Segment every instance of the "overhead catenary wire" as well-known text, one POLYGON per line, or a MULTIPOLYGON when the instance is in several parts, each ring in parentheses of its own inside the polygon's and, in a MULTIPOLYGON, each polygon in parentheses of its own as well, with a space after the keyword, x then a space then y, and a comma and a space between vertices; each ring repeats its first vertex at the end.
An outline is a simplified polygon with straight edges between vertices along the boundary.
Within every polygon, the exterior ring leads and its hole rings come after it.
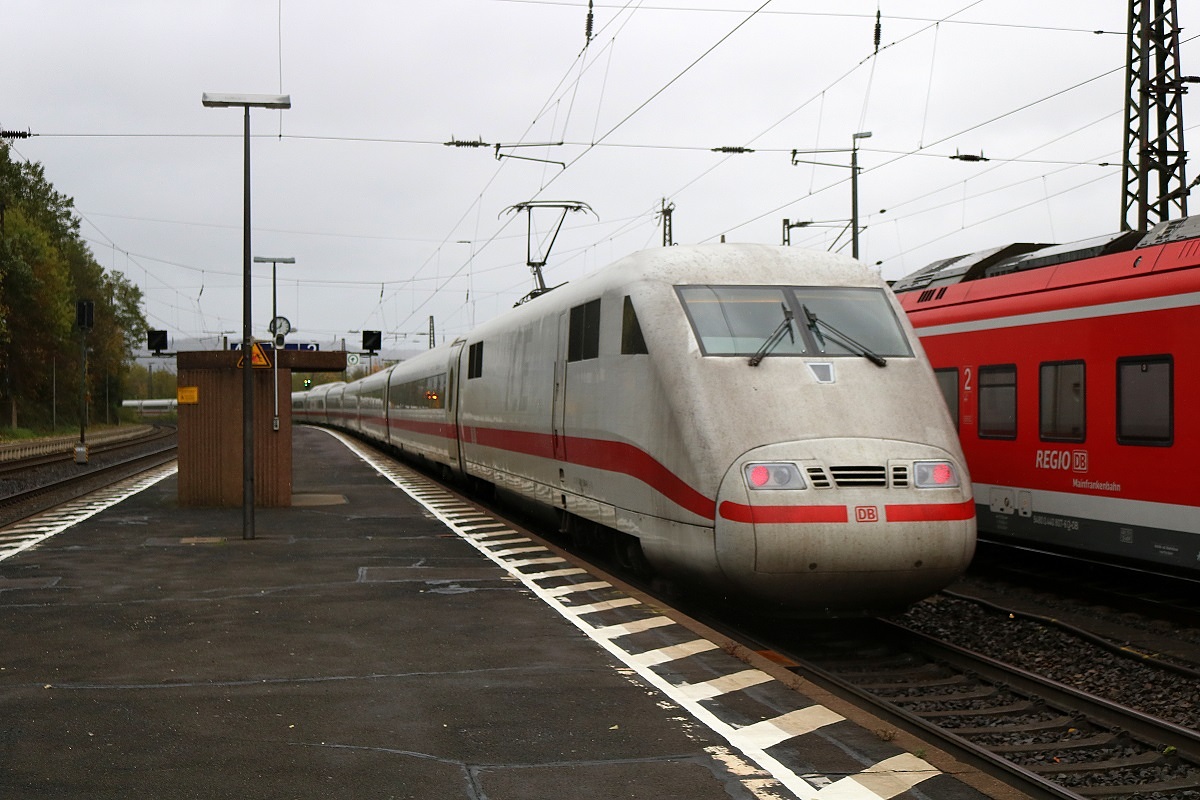
MULTIPOLYGON (((578 147, 603 148, 628 147, 646 147, 647 145, 636 143, 631 143, 623 144, 615 141, 615 134, 607 133, 605 138, 598 142, 594 132, 600 128, 597 127, 593 132, 592 140, 575 143, 578 147)), ((594 45, 593 55, 588 63, 581 62, 574 64, 570 73, 577 82, 571 85, 571 95, 572 99, 578 91, 578 81, 581 75, 588 69, 590 64, 596 62, 596 50, 600 49, 594 46, 600 43, 596 42, 594 45)), ((723 159, 710 167, 706 164, 704 170, 694 178, 684 185, 685 190, 692 186, 704 176, 710 174, 711 170, 717 168, 722 164, 726 163, 729 159, 723 159)), ((481 193, 478 199, 473 201, 468 207, 467 213, 473 211, 477 221, 485 199, 481 193)), ((908 151, 906 155, 931 158, 943 156, 933 153, 932 149, 925 149, 925 144, 922 140, 922 150, 919 152, 908 151)), ((400 280, 395 282, 398 291, 406 291, 406 285, 413 285, 419 282, 415 278, 410 280, 400 280)), ((421 274, 420 281, 426 281, 419 284, 422 286, 430 285, 428 281, 437 282, 439 277, 429 277, 421 274)), ((479 235, 479 227, 477 223, 475 233, 472 237, 473 241, 478 241, 482 238, 479 235)), ((603 239, 598 237, 592 246, 599 245, 600 242, 611 238, 612 234, 608 234, 603 239)), ((683 150, 683 147, 672 146, 668 144, 663 146, 665 149, 683 150)), ((770 148, 760 148, 760 155, 767 154, 771 152, 770 148)), ((562 123, 564 131, 570 121, 570 113, 568 110, 567 121, 562 123)), ((644 10, 654 10, 654 6, 639 5, 644 10)), ((936 42, 939 29, 936 24, 933 33, 936 42)), ((619 229, 631 227, 630 223, 622 223, 619 229)), ((735 13, 737 9, 724 9, 724 13, 735 13)), ((675 197, 677 193, 669 192, 660 192, 655 195, 660 193, 669 195, 675 197)), ((329 234, 332 235, 341 235, 353 238, 355 234, 329 234)), ((607 52, 607 57, 611 58, 611 54, 615 51, 610 48, 607 52)), ((896 155, 900 156, 905 155, 904 151, 897 151, 896 155)), ((612 7, 611 5, 599 4, 600 8, 612 7)), ((771 9, 767 8, 763 13, 774 13, 771 9)), ((426 144, 433 145, 440 143, 434 141, 430 141, 426 144)), ((489 241, 495 241, 494 237, 489 239, 486 235, 483 238, 489 241)), ((479 255, 473 245, 472 250, 474 255, 479 255)), ((877 165, 873 169, 882 169, 883 165, 877 165)), ((578 2, 573 3, 575 8, 580 8, 578 2)), ((442 242, 443 247, 448 243, 444 238, 442 242)), ((611 231, 613 227, 609 226, 604 230, 611 231)), ((989 146, 989 156, 993 155, 991 148, 989 146)), ((438 240, 431 239, 423 241, 433 242, 438 240)), ((601 118, 598 113, 597 118, 597 124, 601 118)), ((499 238, 517 238, 504 236, 499 238)), ((453 291, 458 291, 452 285, 453 291)), ((626 3, 623 8, 630 6, 626 3)), ((636 219, 636 217, 631 217, 628 219, 636 219)), ((927 96, 927 107, 928 105, 928 94, 927 96)), ((450 236, 455 235, 453 231, 450 236)), ((591 74, 598 74, 595 71, 591 74)), ((1059 162, 1048 162, 1051 163, 1061 163, 1059 162)), ((931 65, 931 75, 932 73, 932 63, 931 65)), ((388 237, 378 237, 382 239, 388 237)), ((599 66, 598 62, 594 65, 599 66)), ((1013 159, 1010 163, 1017 160, 1013 159)), ((935 54, 936 52, 936 43, 935 45, 935 54)), ((282 83, 282 74, 280 79, 282 83)), ((393 140, 397 142, 402 140, 393 140)), ((874 151, 877 152, 885 152, 883 151, 874 151)), ((441 277, 446 278, 443 274, 441 277)), ((609 16, 605 14, 601 16, 609 16)), ((807 199, 803 197, 799 199, 807 199)), ((280 58, 282 61, 282 54, 280 58)), ((655 145, 648 145, 652 147, 655 145)), ((940 21, 935 22, 940 23, 940 21)))

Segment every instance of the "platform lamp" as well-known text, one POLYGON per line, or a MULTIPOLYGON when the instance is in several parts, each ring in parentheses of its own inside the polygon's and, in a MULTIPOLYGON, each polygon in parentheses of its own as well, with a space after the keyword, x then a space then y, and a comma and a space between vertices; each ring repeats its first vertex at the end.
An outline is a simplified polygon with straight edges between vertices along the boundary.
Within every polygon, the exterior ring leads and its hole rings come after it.
MULTIPOLYGON (((280 317, 277 310, 276 267, 278 263, 289 264, 295 264, 295 257, 266 257, 254 256, 253 263, 272 263, 272 311, 269 329, 274 338, 273 345, 276 351, 281 350, 283 345, 284 336, 292 330, 291 326, 289 321, 280 317)), ((279 432, 279 424, 278 378, 279 357, 277 352, 272 364, 273 376, 274 416, 272 426, 273 431, 279 432)))
POLYGON ((254 462, 253 439, 253 377, 250 359, 253 348, 251 321, 251 203, 250 180, 250 108, 289 109, 292 103, 288 95, 231 94, 203 93, 202 105, 210 108, 239 107, 244 109, 244 204, 243 227, 243 408, 243 539, 254 539, 254 462))

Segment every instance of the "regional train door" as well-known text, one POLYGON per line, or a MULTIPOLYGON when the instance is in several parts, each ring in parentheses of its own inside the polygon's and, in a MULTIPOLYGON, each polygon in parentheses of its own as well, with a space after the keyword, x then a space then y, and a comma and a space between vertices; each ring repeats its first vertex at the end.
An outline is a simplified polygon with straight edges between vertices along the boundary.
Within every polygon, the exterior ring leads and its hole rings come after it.
POLYGON ((553 457, 559 461, 566 461, 565 415, 566 401, 566 387, 570 317, 570 311, 560 314, 558 322, 558 336, 557 353, 554 366, 552 412, 552 423, 551 427, 552 437, 553 457))

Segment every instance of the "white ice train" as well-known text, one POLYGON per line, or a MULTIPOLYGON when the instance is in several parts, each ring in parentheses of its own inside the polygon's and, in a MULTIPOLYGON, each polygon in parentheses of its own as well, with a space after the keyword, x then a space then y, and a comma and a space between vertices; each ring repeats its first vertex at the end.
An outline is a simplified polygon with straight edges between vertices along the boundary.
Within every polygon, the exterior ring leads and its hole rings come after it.
POLYGON ((349 384, 327 384, 293 396, 293 419, 342 428, 437 465, 468 482, 555 512, 563 530, 610 541, 618 553, 683 582, 794 616, 855 616, 900 609, 946 586, 969 565, 975 546, 974 500, 956 434, 921 346, 887 286, 869 269, 846 257, 769 246, 720 244, 642 251, 516 307, 458 340, 349 384))

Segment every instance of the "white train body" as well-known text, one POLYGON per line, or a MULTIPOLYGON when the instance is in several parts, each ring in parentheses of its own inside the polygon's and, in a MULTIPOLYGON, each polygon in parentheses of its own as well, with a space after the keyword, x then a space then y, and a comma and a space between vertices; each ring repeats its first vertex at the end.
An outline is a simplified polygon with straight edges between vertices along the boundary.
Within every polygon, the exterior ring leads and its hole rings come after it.
POLYGON ((558 512, 566 523, 588 521, 637 540, 649 564, 664 573, 787 613, 813 616, 866 614, 901 608, 947 585, 969 565, 975 542, 974 503, 961 451, 928 361, 888 288, 871 271, 844 257, 768 246, 727 244, 647 250, 532 300, 456 341, 351 384, 295 395, 295 419, 343 427, 558 512), (754 367, 748 361, 774 333, 777 342, 754 367))

